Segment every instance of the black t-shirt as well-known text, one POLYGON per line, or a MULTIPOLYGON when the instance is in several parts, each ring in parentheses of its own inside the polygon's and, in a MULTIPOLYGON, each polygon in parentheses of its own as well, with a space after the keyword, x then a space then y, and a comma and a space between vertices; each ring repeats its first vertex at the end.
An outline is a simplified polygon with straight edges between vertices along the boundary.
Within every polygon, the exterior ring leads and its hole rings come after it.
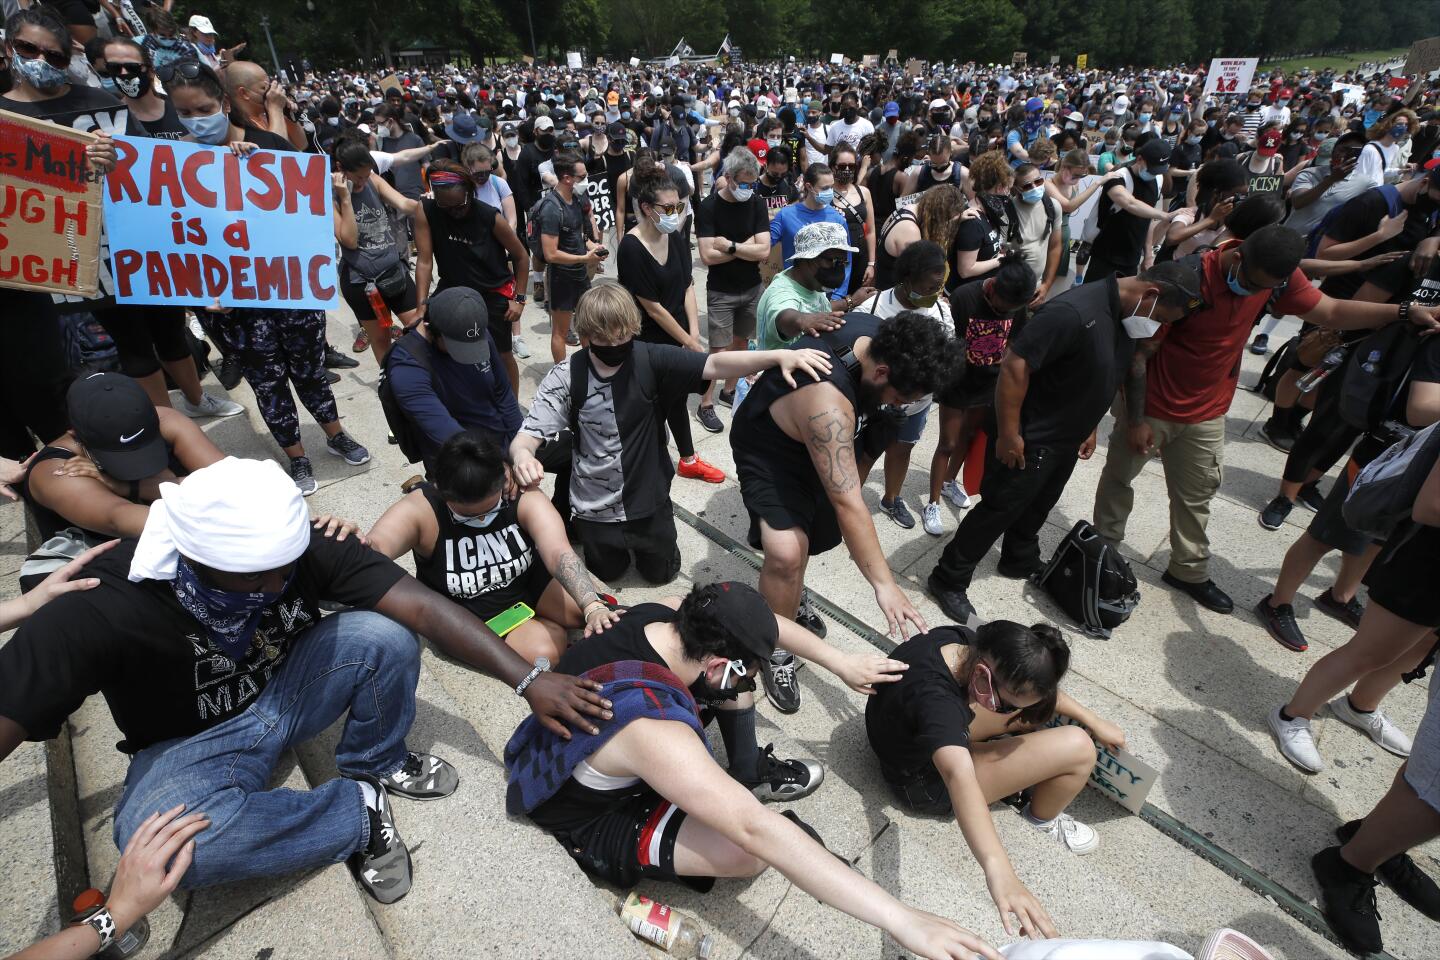
MULTIPOLYGON (((1117 187, 1124 187, 1124 181, 1117 176, 1103 190, 1099 215, 1099 232, 1092 244, 1092 256, 1111 263, 1127 265, 1131 271, 1138 265, 1144 252, 1152 220, 1132 214, 1114 205, 1109 194, 1117 187)), ((1154 207, 1159 195, 1159 181, 1145 181, 1132 171, 1130 193, 1141 203, 1154 207)))
POLYGON ((669 669, 668 664, 645 637, 645 626, 655 622, 674 622, 679 612, 666 605, 657 603, 643 603, 627 609, 616 624, 602 632, 576 641, 568 647, 553 669, 575 677, 603 665, 630 660, 649 662, 669 669))
POLYGON ((768 184, 762 175, 756 182, 755 187, 756 195, 762 198, 765 204, 768 217, 772 219, 777 211, 790 204, 798 201, 800 195, 793 178, 786 176, 781 177, 775 184, 768 184))
POLYGON ((190 134, 188 129, 182 124, 174 107, 169 98, 159 97, 163 104, 163 114, 154 121, 141 120, 132 109, 129 113, 127 134, 135 136, 169 140, 181 140, 190 134))
POLYGON ((909 781, 933 769, 933 754, 942 747, 951 746, 970 747, 969 727, 974 718, 966 688, 954 676, 940 651, 942 646, 957 643, 968 646, 972 635, 966 627, 946 626, 916 636, 899 645, 889 656, 910 665, 898 682, 878 685, 876 694, 867 701, 865 715, 867 736, 887 779, 893 782, 909 781))
POLYGON ((72 84, 68 92, 59 97, 38 101, 21 101, 0 95, 0 108, 29 117, 48 121, 78 130, 122 134, 127 133, 129 109, 127 105, 113 95, 99 88, 72 84))
MULTIPOLYGON (((1028 446, 1054 446, 1073 453, 1096 427, 1114 399, 1133 356, 1136 342, 1121 327, 1117 279, 1113 277, 1086 283, 1046 303, 1009 342, 1009 350, 1026 361, 1030 369, 1028 389, 1022 406, 1020 432, 1028 446)), ((1035 451, 1027 450, 1027 458, 1035 451)))
MULTIPOLYGON (((713 192, 697 206, 696 231, 698 237, 719 237, 743 244, 759 234, 768 235, 769 219, 765 200, 757 194, 744 203, 725 200, 718 192, 713 192)), ((727 293, 745 293, 755 288, 760 282, 759 263, 739 258, 709 267, 708 288, 727 293)))
POLYGON ((657 303, 668 312, 682 330, 689 330, 686 309, 687 295, 692 279, 688 242, 682 232, 678 230, 667 235, 668 250, 665 264, 658 263, 636 235, 628 233, 621 240, 617 257, 619 283, 636 298, 641 317, 641 329, 637 339, 651 343, 678 345, 677 341, 655 321, 638 301, 642 298, 657 303))
POLYGON ((245 711, 256 699, 298 641, 320 620, 319 600, 327 600, 370 609, 406 574, 398 565, 353 539, 337 542, 312 531, 310 546, 297 564, 296 573, 280 602, 265 611, 245 661, 236 663, 209 643, 203 629, 181 606, 169 582, 148 580, 132 584, 127 578, 136 542, 129 539, 87 566, 86 574, 102 580, 97 588, 56 598, 31 617, 0 652, 0 714, 20 723, 31 741, 56 737, 63 722, 89 695, 102 692, 125 739, 118 748, 130 754, 163 740, 196 734, 245 711))
MULTIPOLYGON (((995 259, 999 247, 1004 238, 1000 230, 990 222, 986 216, 961 220, 954 242, 954 249, 957 253, 963 251, 974 251, 976 255, 976 263, 995 259)), ((987 277, 996 270, 967 277, 961 277, 958 270, 952 270, 947 281, 947 289, 953 291, 962 284, 987 277)))
MULTIPOLYGON (((1380 188, 1372 188, 1346 202, 1334 215, 1325 231, 1325 236, 1341 244, 1356 240, 1375 232, 1390 212, 1385 190, 1380 188)), ((1396 263, 1365 273, 1348 273, 1327 277, 1321 286, 1322 293, 1337 299, 1350 299, 1366 281, 1373 279, 1380 287, 1395 292, 1407 285, 1411 277, 1407 257, 1396 263)), ((1405 208, 1409 214, 1404 227, 1398 235, 1369 249, 1363 255, 1368 257, 1394 251, 1410 251, 1434 230, 1437 206, 1428 198, 1427 193, 1422 193, 1416 203, 1405 208)))
POLYGON ((527 209, 539 200, 544 189, 539 168, 544 162, 553 158, 554 150, 542 151, 534 143, 522 145, 515 166, 516 177, 512 179, 510 184, 517 198, 517 206, 521 209, 527 209))
POLYGON ((453 287, 467 287, 479 291, 494 291, 513 279, 506 252, 494 235, 494 227, 499 211, 485 203, 471 199, 467 216, 458 219, 439 209, 432 198, 421 198, 421 206, 429 228, 435 263, 439 274, 438 290, 453 287))
POLYGON ((263 149, 281 151, 299 152, 295 146, 285 137, 270 131, 251 126, 241 126, 245 141, 253 143, 258 147, 263 149))

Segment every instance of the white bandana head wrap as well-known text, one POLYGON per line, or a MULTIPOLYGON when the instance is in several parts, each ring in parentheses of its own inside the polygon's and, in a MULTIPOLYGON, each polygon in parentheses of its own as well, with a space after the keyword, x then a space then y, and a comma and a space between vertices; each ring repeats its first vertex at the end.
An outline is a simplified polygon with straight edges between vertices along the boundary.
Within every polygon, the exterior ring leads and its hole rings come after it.
POLYGON ((128 579, 174 580, 180 554, 220 571, 251 573, 279 568, 300 558, 310 543, 311 521, 302 495, 289 476, 274 461, 228 458, 190 474, 182 483, 162 483, 160 489, 161 498, 153 503, 133 557, 128 579))

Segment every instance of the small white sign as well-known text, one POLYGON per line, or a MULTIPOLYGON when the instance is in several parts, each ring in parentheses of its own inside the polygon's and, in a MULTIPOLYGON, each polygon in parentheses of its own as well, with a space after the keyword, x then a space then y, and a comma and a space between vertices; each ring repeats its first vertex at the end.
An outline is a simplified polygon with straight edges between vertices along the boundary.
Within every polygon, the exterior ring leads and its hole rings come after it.
POLYGON ((1248 94, 1258 63, 1258 58, 1213 58, 1207 75, 1203 96, 1208 99, 1213 93, 1224 97, 1248 94))
POLYGON ((843 63, 844 59, 843 54, 839 53, 832 53, 830 59, 830 63, 834 65, 839 65, 843 63))

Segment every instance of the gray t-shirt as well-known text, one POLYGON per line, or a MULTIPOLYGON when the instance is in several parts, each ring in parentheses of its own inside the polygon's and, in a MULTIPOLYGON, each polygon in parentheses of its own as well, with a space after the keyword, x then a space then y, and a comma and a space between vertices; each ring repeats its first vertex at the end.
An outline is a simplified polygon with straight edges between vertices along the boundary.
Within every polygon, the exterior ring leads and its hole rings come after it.
POLYGON ((346 278, 349 282, 362 283, 375 279, 399 262, 395 228, 389 210, 383 203, 374 187, 367 183, 361 191, 352 192, 352 205, 358 230, 358 243, 355 249, 341 247, 342 260, 348 268, 346 278))
MULTIPOLYGON (((538 222, 541 235, 557 236, 558 251, 583 257, 587 252, 585 241, 586 215, 584 206, 577 195, 568 205, 558 193, 551 191, 538 206, 538 222)), ((552 264, 551 269, 570 277, 581 278, 585 275, 585 266, 581 264, 552 264)))
MULTIPOLYGON (((391 168, 395 189, 403 196, 410 199, 419 198, 425 190, 420 163, 414 161, 406 163, 395 163, 391 168)), ((407 131, 398 138, 384 140, 385 147, 390 153, 424 146, 425 142, 415 133, 407 131)))
MULTIPOLYGON (((577 517, 598 522, 618 522, 626 519, 623 500, 624 480, 620 435, 613 398, 613 380, 592 376, 588 378, 589 392, 576 417, 581 435, 578 454, 573 458, 570 490, 572 507, 577 517)), ((569 357, 551 368, 542 381, 520 431, 537 437, 553 437, 569 427, 570 389, 570 361, 569 357)))
MULTIPOLYGON (((1369 184, 1362 178, 1353 174, 1324 191, 1318 199, 1303 208, 1293 208, 1284 225, 1307 237, 1329 212, 1368 189, 1369 184)), ((1320 183, 1328 172, 1328 166, 1317 168, 1313 165, 1301 171, 1294 180, 1290 191, 1291 195, 1312 189, 1320 183)))

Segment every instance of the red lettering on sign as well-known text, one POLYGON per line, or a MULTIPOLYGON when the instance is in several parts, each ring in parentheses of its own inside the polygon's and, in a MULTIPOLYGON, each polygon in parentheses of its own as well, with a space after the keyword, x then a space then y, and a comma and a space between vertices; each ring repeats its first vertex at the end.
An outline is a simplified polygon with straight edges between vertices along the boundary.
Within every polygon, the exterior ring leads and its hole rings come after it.
POLYGON ((226 291, 228 283, 228 273, 223 262, 217 258, 208 254, 203 254, 201 258, 207 297, 217 298, 226 291))
POLYGON ((214 164, 215 153, 207 151, 199 151, 187 157, 183 164, 181 175, 187 195, 197 204, 212 208, 217 205, 217 197, 214 191, 204 186, 199 177, 200 168, 214 164))
POLYGON ((53 260, 49 278, 50 283, 63 283, 72 288, 78 286, 78 262, 71 260, 65 260, 57 257, 53 260))
POLYGON ((264 211, 272 211, 279 208, 283 196, 279 180, 267 167, 276 159, 273 153, 256 152, 249 157, 247 163, 247 171, 253 179, 263 186, 263 191, 252 187, 245 195, 250 202, 264 211))
POLYGON ((77 201, 73 210, 67 210, 67 199, 63 196, 57 194, 54 198, 54 220, 53 227, 56 234, 65 234, 67 230, 67 223, 73 222, 75 226, 75 232, 77 236, 83 236, 87 234, 88 206, 86 201, 82 199, 77 201))
POLYGON ((231 291, 233 298, 244 300, 256 300, 256 290, 250 283, 249 274, 251 267, 250 257, 232 256, 229 260, 232 280, 231 291))
POLYGON ((225 196, 225 209, 229 211, 238 211, 243 209, 243 199, 241 187, 239 160, 235 155, 227 153, 222 158, 224 175, 223 180, 223 185, 225 196))
POLYGON ((142 266, 143 259, 140 253, 134 250, 119 250, 114 252, 115 276, 117 291, 121 297, 128 297, 132 295, 132 275, 142 266))
POLYGON ((266 301, 276 299, 283 300, 288 299, 287 270, 286 269, 287 261, 294 262, 296 258, 274 257, 259 257, 254 260, 256 294, 259 300, 266 301))
POLYGON ((199 257, 197 254, 180 254, 172 252, 166 256, 169 270, 174 284, 176 298, 198 298, 203 296, 203 289, 199 257))
POLYGON ((19 215, 22 222, 29 224, 38 224, 46 220, 45 199, 45 194, 37 189, 26 189, 20 194, 19 201, 20 206, 19 215))
POLYGON ((84 193, 88 180, 88 164, 85 152, 85 144, 62 134, 63 128, 56 127, 54 133, 34 129, 19 123, 0 121, 0 154, 12 155, 16 162, 4 170, 6 174, 31 183, 72 193, 84 193))
POLYGON ((336 292, 335 287, 324 285, 321 279, 321 271, 328 265, 332 263, 332 257, 326 253, 310 257, 308 276, 310 288, 313 296, 318 300, 328 301, 334 297, 336 292))
POLYGON ((161 295, 167 298, 173 296, 168 274, 162 257, 156 251, 147 251, 146 258, 146 274, 150 295, 161 295))
POLYGON ((133 169, 138 157, 138 152, 135 147, 121 139, 116 139, 114 143, 117 154, 117 163, 106 175, 105 181, 111 200, 117 202, 123 200, 134 203, 140 201, 140 191, 134 179, 133 169))
POLYGON ((301 195, 308 199, 308 208, 311 215, 319 216, 325 212, 325 200, 331 185, 328 169, 324 156, 285 153, 281 159, 281 174, 285 189, 285 212, 294 213, 300 209, 298 199, 301 195), (301 167, 302 158, 306 166, 301 167))
POLYGON ((169 205, 176 208, 183 208, 186 202, 173 149, 167 145, 158 145, 153 148, 148 189, 145 202, 151 206, 161 206, 161 192, 169 192, 169 205))

